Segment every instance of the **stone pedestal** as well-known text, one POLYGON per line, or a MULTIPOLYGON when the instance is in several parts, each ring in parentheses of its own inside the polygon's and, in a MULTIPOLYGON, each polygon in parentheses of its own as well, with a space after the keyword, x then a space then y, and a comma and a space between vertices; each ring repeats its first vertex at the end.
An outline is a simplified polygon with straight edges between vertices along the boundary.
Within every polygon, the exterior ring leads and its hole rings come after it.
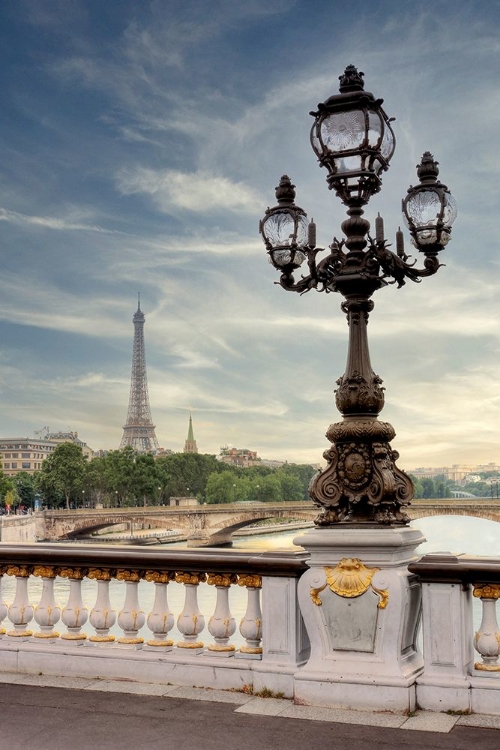
POLYGON ((309 569, 300 579, 298 592, 299 604, 311 644, 311 655, 308 663, 295 673, 295 698, 298 703, 371 710, 412 711, 415 707, 415 682, 423 667, 423 659, 416 646, 416 636, 420 613, 421 589, 416 577, 410 574, 407 568, 416 548, 424 539, 420 531, 404 526, 359 527, 341 524, 328 528, 317 528, 293 540, 310 552, 309 569))

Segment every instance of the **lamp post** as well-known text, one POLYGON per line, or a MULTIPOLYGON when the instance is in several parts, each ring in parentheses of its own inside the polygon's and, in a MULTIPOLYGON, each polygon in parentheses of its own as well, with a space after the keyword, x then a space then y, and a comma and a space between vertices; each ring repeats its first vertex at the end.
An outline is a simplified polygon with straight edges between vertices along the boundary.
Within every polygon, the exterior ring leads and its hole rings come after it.
POLYGON ((323 248, 316 247, 316 225, 295 202, 295 187, 287 175, 283 175, 276 190, 278 205, 267 210, 259 228, 272 264, 280 273, 280 284, 286 290, 302 294, 311 290, 340 293, 344 298, 341 308, 348 318, 349 338, 346 372, 337 380, 336 405, 344 420, 330 425, 326 434, 332 445, 324 454, 328 466, 314 477, 310 487, 310 496, 321 509, 316 526, 331 526, 341 523, 372 524, 406 524, 409 520, 405 510, 414 495, 411 479, 395 465, 399 454, 389 445, 396 433, 391 425, 377 418, 385 403, 381 378, 372 371, 367 336, 368 317, 374 306, 371 296, 382 287, 395 283, 401 288, 408 279, 416 282, 437 272, 440 266, 438 255, 450 239, 451 227, 457 213, 455 201, 446 187, 438 179, 438 164, 429 152, 425 152, 417 169, 419 183, 409 188, 402 204, 403 216, 414 246, 423 257, 423 267, 418 267, 405 252, 403 234, 399 228, 396 234, 396 253, 389 249, 380 215, 375 220, 375 236, 370 235, 370 223, 363 217, 364 209, 373 195, 380 191, 383 172, 387 170, 395 148, 395 139, 391 121, 381 106, 383 102, 364 90, 363 74, 350 64, 340 78, 340 92, 318 105, 311 132, 311 144, 321 166, 327 169, 327 183, 347 208, 348 218, 340 225, 345 237, 339 240, 335 236, 325 258, 316 260, 323 248), (305 261, 309 272, 296 280, 294 274, 305 261))
POLYGON ((450 239, 451 226, 456 216, 456 204, 445 185, 438 181, 438 164, 428 151, 417 168, 419 183, 409 189, 403 203, 403 215, 416 250, 423 258, 422 268, 408 258, 400 228, 396 233, 396 253, 385 240, 383 218, 376 217, 374 237, 362 212, 372 196, 380 190, 383 172, 387 170, 396 144, 391 122, 378 99, 364 90, 363 75, 350 65, 340 78, 340 92, 317 106, 310 141, 321 166, 327 170, 327 183, 347 208, 347 218, 342 224, 343 239, 334 238, 325 257, 319 259, 320 248, 316 248, 316 226, 295 203, 295 187, 286 174, 276 190, 278 205, 267 210, 259 226, 272 264, 280 273, 280 284, 285 290, 303 293, 311 290, 340 293, 344 299, 340 307, 347 316, 349 335, 346 371, 337 381, 336 404, 343 419, 329 426, 326 435, 332 445, 324 454, 328 465, 312 479, 309 491, 314 503, 321 508, 313 529, 295 540, 308 551, 307 569, 297 584, 299 604, 311 646, 310 657, 294 684, 295 700, 308 704, 321 696, 321 705, 380 710, 413 710, 416 700, 416 680, 424 666, 416 642, 421 592, 407 568, 417 546, 424 540, 420 531, 409 527, 405 509, 413 497, 412 480, 395 465, 398 455, 389 444, 396 434, 391 424, 377 419, 385 403, 381 378, 371 370, 366 327, 374 293, 389 283, 401 285, 435 274, 440 267, 439 254, 450 239), (296 280, 295 273, 305 262, 309 271, 296 280))

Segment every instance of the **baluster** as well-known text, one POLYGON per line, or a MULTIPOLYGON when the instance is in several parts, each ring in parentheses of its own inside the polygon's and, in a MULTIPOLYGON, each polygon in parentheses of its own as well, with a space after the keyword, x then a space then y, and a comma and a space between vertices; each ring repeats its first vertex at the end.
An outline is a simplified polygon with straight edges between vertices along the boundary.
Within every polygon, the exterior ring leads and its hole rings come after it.
POLYGON ((210 573, 208 576, 208 584, 216 586, 217 594, 216 607, 214 613, 209 619, 208 628, 209 632, 213 637, 216 643, 208 645, 208 650, 220 656, 232 656, 235 651, 235 646, 230 644, 229 640, 236 630, 236 626, 235 619, 232 617, 229 606, 229 587, 238 580, 236 574, 216 574, 210 573))
POLYGON ((184 640, 177 643, 177 648, 191 649, 196 653, 201 653, 204 645, 202 641, 197 641, 198 634, 202 632, 205 626, 205 622, 203 614, 199 610, 197 596, 197 588, 200 582, 206 582, 206 573, 189 573, 177 572, 175 575, 175 582, 184 584, 185 590, 185 596, 184 609, 178 617, 177 624, 178 630, 184 635, 184 640))
POLYGON ((141 648, 144 640, 138 636, 138 632, 143 626, 145 622, 145 613, 140 609, 138 595, 138 586, 141 579, 141 573, 137 570, 127 570, 123 569, 117 571, 116 578, 125 582, 126 590, 125 601, 123 606, 118 615, 118 624, 125 635, 117 639, 117 643, 123 646, 141 648))
POLYGON ((14 601, 8 608, 8 616, 11 622, 14 626, 14 630, 6 632, 8 636, 27 640, 32 636, 32 631, 27 629, 27 626, 33 618, 33 609, 29 603, 27 586, 29 577, 32 571, 32 567, 25 565, 7 567, 7 574, 16 577, 16 591, 14 601))
POLYGON ((0 639, 6 633, 6 629, 1 624, 5 618, 7 614, 7 607, 4 601, 3 602, 2 590, 3 576, 7 569, 7 566, 0 566, 0 639))
POLYGON ((42 578, 42 595, 39 604, 35 607, 34 614, 34 619, 40 627, 40 631, 34 634, 34 638, 53 640, 59 638, 59 633, 54 630, 54 627, 60 619, 61 615, 60 607, 55 603, 54 588, 54 580, 56 576, 56 569, 51 566, 34 566, 33 575, 42 578))
POLYGON ((169 581, 174 578, 174 573, 169 572, 151 571, 147 571, 145 575, 145 580, 154 583, 155 587, 155 597, 153 607, 147 618, 147 625, 153 634, 154 638, 147 641, 147 647, 160 648, 164 651, 171 651, 175 641, 168 639, 168 634, 174 624, 174 615, 169 609, 167 597, 167 588, 169 581))
POLYGON ((68 632, 61 635, 62 640, 74 641, 76 645, 81 645, 87 638, 86 634, 81 632, 82 626, 87 622, 88 616, 88 611, 83 603, 81 591, 82 581, 86 574, 87 570, 82 568, 60 568, 58 574, 60 577, 69 579, 70 588, 68 602, 62 611, 61 620, 66 625, 68 632))
POLYGON ((248 596, 247 609, 245 614, 240 623, 240 632, 246 641, 246 645, 240 647, 238 656, 241 658, 262 659, 262 649, 261 645, 262 631, 262 614, 260 604, 260 590, 262 586, 262 577, 258 575, 240 575, 238 579, 238 585, 246 587, 248 596))
POLYGON ((112 608, 111 604, 109 591, 110 581, 112 577, 112 571, 107 569, 101 569, 93 568, 89 570, 87 577, 90 579, 97 580, 97 593, 96 602, 90 613, 89 622, 95 630, 96 634, 89 637, 87 645, 103 643, 110 643, 115 640, 115 636, 109 634, 110 629, 116 623, 116 611, 112 608))
POLYGON ((482 671, 500 672, 499 656, 500 654, 500 630, 497 619, 496 610, 496 603, 500 596, 500 584, 486 584, 482 585, 474 585, 473 596, 481 599, 482 605, 482 620, 479 631, 475 634, 474 643, 476 649, 482 658, 482 662, 475 663, 475 669, 482 671))

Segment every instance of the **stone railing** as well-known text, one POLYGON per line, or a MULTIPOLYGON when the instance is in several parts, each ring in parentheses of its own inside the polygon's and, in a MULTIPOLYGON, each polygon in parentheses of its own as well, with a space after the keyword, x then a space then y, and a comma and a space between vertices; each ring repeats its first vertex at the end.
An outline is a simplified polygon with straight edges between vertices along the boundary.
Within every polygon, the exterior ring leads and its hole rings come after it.
MULTIPOLYGON (((325 563, 308 571, 304 552, 271 552, 259 553, 100 547, 70 545, 1 545, 0 550, 0 581, 6 592, 0 596, 0 671, 120 679, 239 690, 267 691, 301 699, 297 686, 309 679, 318 688, 306 702, 322 705, 347 705, 343 697, 327 697, 325 690, 329 681, 345 689, 346 669, 358 675, 349 679, 366 698, 351 705, 369 707, 370 693, 388 689, 396 679, 381 672, 381 649, 336 649, 339 612, 350 618, 352 599, 363 594, 391 638, 402 627, 388 620, 397 610, 400 588, 385 572, 387 592, 378 589, 342 592, 338 587, 309 581, 308 577, 325 575, 321 566, 331 561, 325 550, 325 563), (313 632, 315 623, 321 623, 327 638, 324 654, 311 672, 310 646, 298 602, 313 632), (371 666, 368 676, 360 675, 363 664, 371 666), (325 597, 320 608, 317 596, 325 597)), ((417 699, 410 704, 428 710, 500 714, 500 629, 497 618, 497 603, 500 598, 500 559, 437 554, 424 556, 403 569, 412 586, 421 587, 423 660, 419 653, 407 682, 417 699)), ((345 573, 353 567, 369 571, 359 560, 348 558, 336 566, 345 573)), ((413 647, 414 639, 406 623, 403 656, 413 647)), ((407 623, 409 601, 400 604, 407 623)), ((336 568, 323 568, 331 578, 336 568)), ((317 654, 321 646, 311 639, 317 654)), ((419 592, 415 613, 417 618, 420 599, 419 592)))
POLYGON ((0 593, 0 659, 3 670, 80 676, 132 678, 136 680, 239 689, 267 690, 293 696, 293 674, 308 657, 308 642, 297 602, 297 581, 305 570, 305 553, 246 553, 207 551, 99 548, 47 544, 0 546, 0 581, 11 591, 7 605, 0 593), (239 632, 230 605, 232 594, 240 613, 239 632), (175 606, 171 609, 169 588, 175 588, 175 606), (199 597, 200 588, 216 595, 199 597), (204 613, 198 601, 204 597, 204 613), (141 600, 150 604, 143 609, 141 600))
POLYGON ((418 575, 422 586, 423 640, 424 671, 417 680, 417 703, 421 708, 432 710, 500 714, 500 629, 497 617, 497 603, 500 598, 500 559, 447 554, 430 554, 409 565, 410 572, 418 575))

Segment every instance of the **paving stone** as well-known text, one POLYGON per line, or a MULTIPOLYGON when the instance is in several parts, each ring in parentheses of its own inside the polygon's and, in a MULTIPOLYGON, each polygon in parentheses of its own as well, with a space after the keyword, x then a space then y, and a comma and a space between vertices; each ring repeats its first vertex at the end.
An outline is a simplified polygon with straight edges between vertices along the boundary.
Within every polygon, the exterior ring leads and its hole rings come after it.
POLYGON ((458 716, 441 713, 425 712, 420 712, 405 721, 400 728, 410 730, 449 733, 458 721, 458 716))
POLYGON ((0 683, 9 684, 15 684, 19 683, 19 680, 22 675, 16 673, 0 672, 0 683))
POLYGON ((369 726, 373 726, 398 728, 407 720, 405 716, 384 712, 368 712, 343 709, 320 707, 297 705, 292 705, 280 713, 280 717, 294 718, 321 721, 369 726))
POLYGON ((84 690, 104 692, 132 694, 150 696, 163 696, 169 694, 176 686, 171 686, 156 684, 132 682, 119 680, 94 680, 85 686, 84 690))
POLYGON ((168 693, 169 697, 182 698, 194 700, 219 702, 226 703, 237 704, 242 705, 253 699, 252 697, 243 693, 234 691, 198 688, 185 686, 174 686, 172 690, 168 693))
POLYGON ((247 703, 234 711, 236 712, 272 716, 282 715, 282 712, 291 706, 289 700, 274 698, 263 698, 255 697, 250 699, 247 703))
POLYGON ((470 715, 463 715, 459 717, 457 724, 467 726, 500 729, 500 716, 496 716, 480 714, 472 714, 470 715))
POLYGON ((35 686, 52 687, 63 687, 69 689, 84 689, 94 681, 90 678, 70 677, 49 675, 43 674, 39 675, 25 674, 19 674, 16 683, 18 684, 35 686))

